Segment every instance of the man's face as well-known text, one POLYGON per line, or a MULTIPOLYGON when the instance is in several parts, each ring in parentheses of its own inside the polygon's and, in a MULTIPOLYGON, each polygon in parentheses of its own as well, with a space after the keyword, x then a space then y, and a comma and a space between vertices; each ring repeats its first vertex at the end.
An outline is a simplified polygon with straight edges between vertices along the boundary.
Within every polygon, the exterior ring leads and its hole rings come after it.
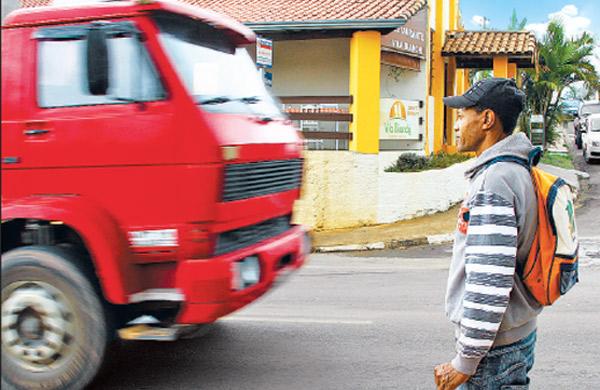
POLYGON ((485 139, 485 132, 482 127, 484 122, 485 115, 485 111, 480 113, 473 108, 466 108, 462 109, 459 109, 457 115, 457 120, 455 124, 455 130, 457 130, 457 148, 459 152, 476 152, 485 139))

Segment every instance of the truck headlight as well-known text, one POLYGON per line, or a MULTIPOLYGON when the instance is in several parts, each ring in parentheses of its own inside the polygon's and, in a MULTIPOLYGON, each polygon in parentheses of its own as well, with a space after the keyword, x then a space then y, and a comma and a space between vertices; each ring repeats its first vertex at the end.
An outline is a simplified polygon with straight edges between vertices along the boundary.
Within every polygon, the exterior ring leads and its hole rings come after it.
POLYGON ((592 146, 597 147, 599 147, 600 145, 600 141, 593 141, 592 144, 592 146))

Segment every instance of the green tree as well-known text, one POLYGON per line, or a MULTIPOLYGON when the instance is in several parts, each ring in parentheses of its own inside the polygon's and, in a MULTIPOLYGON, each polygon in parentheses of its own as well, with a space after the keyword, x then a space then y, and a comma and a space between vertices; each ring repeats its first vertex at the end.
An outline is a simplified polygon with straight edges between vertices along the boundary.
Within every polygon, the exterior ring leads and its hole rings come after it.
POLYGON ((583 81, 588 89, 597 89, 600 84, 599 76, 590 60, 593 55, 595 44, 593 36, 585 32, 580 36, 572 38, 567 38, 562 23, 556 19, 549 23, 545 35, 538 44, 540 64, 538 70, 528 70, 524 72, 523 87, 526 94, 526 109, 521 122, 522 128, 529 130, 527 120, 531 114, 540 114, 544 116, 545 142, 552 142, 556 135, 555 130, 560 118, 559 104, 561 95, 577 81, 583 81))
POLYGON ((513 8, 513 10, 510 21, 508 27, 508 31, 523 31, 527 23, 527 18, 523 18, 522 20, 519 20, 517 16, 516 9, 513 8))

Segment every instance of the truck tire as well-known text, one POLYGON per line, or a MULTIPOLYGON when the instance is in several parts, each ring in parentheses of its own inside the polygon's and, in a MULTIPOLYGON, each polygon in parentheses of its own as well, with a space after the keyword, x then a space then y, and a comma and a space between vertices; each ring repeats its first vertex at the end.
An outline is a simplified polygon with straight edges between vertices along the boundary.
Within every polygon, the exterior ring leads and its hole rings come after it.
POLYGON ((82 389, 96 376, 105 356, 109 329, 101 298, 90 278, 86 277, 85 271, 76 266, 77 262, 68 252, 56 247, 32 246, 14 249, 2 255, 1 271, 2 305, 2 383, 17 389, 82 389))

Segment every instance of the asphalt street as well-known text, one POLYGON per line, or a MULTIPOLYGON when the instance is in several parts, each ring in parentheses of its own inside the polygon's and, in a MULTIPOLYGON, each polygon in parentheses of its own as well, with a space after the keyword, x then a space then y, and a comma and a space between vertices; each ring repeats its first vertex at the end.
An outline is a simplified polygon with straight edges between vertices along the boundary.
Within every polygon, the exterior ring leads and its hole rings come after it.
MULTIPOLYGON (((128 342, 115 351, 106 372, 92 388, 97 389, 371 389, 435 389, 432 374, 434 365, 450 360, 454 352, 452 330, 444 316, 443 302, 451 248, 447 245, 388 251, 378 251, 347 254, 314 254, 309 263, 287 283, 245 309, 220 320, 204 338, 166 343, 128 342)), ((587 166, 579 159, 578 164, 590 172, 587 194, 577 212, 579 233, 582 238, 580 283, 566 296, 544 311, 539 319, 538 340, 531 389, 600 389, 600 216, 600 164, 587 166)))
MULTIPOLYGON (((449 360, 453 354, 452 331, 443 314, 444 289, 450 253, 450 246, 411 249, 407 251, 385 251, 345 255, 333 254, 313 255, 309 264, 286 284, 244 310, 222 320, 204 338, 167 343, 126 343, 117 351, 106 372, 94 388, 99 389, 426 389, 433 389, 432 369, 435 364, 449 360)), ((600 341, 600 264, 591 261, 581 267, 581 283, 553 307, 546 309, 540 317, 536 364, 532 373, 532 389, 597 389, 600 378, 598 362, 600 341)))

